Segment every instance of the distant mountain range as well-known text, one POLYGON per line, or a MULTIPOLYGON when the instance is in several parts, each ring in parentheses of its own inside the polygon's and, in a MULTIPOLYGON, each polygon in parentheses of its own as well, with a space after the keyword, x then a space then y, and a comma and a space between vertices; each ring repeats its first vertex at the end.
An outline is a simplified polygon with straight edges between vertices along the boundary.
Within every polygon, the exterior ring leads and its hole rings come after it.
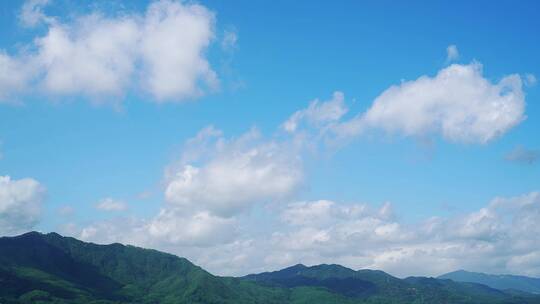
POLYGON ((505 290, 516 290, 531 293, 540 294, 540 279, 523 276, 509 275, 494 275, 474 272, 470 272, 463 270, 452 272, 437 277, 440 279, 449 279, 458 282, 470 282, 482 284, 498 289, 505 290))
POLYGON ((373 270, 354 270, 338 265, 323 265, 311 266, 297 265, 277 271, 254 274, 239 278, 214 276, 186 259, 157 251, 119 244, 101 245, 83 242, 73 238, 61 236, 55 233, 43 234, 32 232, 20 236, 0 238, 0 304, 21 303, 87 303, 102 304, 145 303, 149 304, 196 303, 219 303, 304 304, 333 303, 339 304, 382 303, 457 303, 540 303, 540 296, 522 291, 496 289, 482 284, 467 282, 457 282, 448 279, 417 277, 399 279, 381 271, 373 270))

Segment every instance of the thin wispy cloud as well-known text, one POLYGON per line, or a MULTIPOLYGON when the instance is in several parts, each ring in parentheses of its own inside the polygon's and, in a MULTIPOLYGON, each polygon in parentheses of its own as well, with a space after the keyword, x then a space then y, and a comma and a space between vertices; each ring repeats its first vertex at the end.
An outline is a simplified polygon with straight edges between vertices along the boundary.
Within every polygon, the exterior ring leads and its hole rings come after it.
POLYGON ((105 211, 124 211, 128 209, 128 205, 124 202, 120 200, 115 199, 108 197, 110 198, 105 198, 99 201, 95 206, 97 209, 105 211))
POLYGON ((456 45, 449 45, 446 50, 447 52, 447 56, 446 61, 449 62, 456 61, 460 57, 458 49, 456 45))
POLYGON ((516 163, 525 164, 531 165, 537 162, 540 158, 540 150, 532 149, 528 149, 520 145, 518 145, 512 150, 507 153, 504 157, 505 160, 516 163))
POLYGON ((535 75, 530 73, 525 75, 525 84, 530 87, 533 86, 535 86, 537 82, 537 79, 535 75))

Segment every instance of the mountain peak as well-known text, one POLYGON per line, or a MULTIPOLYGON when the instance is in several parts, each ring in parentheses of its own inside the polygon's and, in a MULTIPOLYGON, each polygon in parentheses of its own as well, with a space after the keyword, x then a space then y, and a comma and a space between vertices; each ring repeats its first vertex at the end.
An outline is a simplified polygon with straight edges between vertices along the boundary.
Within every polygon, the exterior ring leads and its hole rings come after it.
POLYGON ((306 265, 299 263, 297 264, 296 264, 292 266, 288 267, 282 270, 288 269, 291 270, 295 269, 300 270, 308 268, 306 265))

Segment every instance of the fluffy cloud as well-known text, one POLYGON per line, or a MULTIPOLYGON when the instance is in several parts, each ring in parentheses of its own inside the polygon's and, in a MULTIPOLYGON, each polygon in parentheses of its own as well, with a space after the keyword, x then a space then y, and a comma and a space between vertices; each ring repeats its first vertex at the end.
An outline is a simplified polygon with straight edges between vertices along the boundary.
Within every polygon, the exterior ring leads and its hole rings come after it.
POLYGON ((8 176, 0 176, 0 235, 12 235, 27 231, 33 228, 39 221, 41 214, 42 204, 45 194, 45 189, 40 183, 33 179, 28 178, 17 180, 13 180, 8 176))
POLYGON ((122 19, 108 19, 99 15, 92 15, 79 18, 76 25, 55 24, 49 27, 48 34, 35 40, 38 52, 35 58, 36 63, 44 73, 40 83, 47 92, 55 95, 74 94, 79 93, 92 96, 109 95, 120 95, 128 84, 135 65, 136 45, 139 38, 139 30, 136 21, 128 18, 122 19))
MULTIPOLYGON (((298 263, 312 264, 327 263, 339 263, 356 269, 367 268, 384 270, 398 276, 421 275, 437 275, 460 268, 495 273, 516 273, 536 276, 540 275, 540 249, 538 245, 540 233, 536 220, 540 214, 540 193, 534 192, 509 198, 496 198, 484 207, 476 211, 449 217, 430 218, 416 223, 404 223, 392 213, 390 204, 386 204, 379 208, 374 208, 366 204, 344 204, 328 201, 303 202, 290 204, 280 213, 281 224, 268 236, 231 243, 225 247, 235 246, 248 256, 232 273, 243 274, 255 271, 276 269, 298 263)), ((220 269, 217 261, 203 261, 215 269, 220 269)), ((229 259, 239 258, 231 252, 229 259)), ((228 260, 222 256, 223 261, 228 260)))
POLYGON ((331 100, 321 102, 315 99, 306 109, 295 112, 282 126, 287 132, 299 134, 303 131, 298 128, 304 121, 307 130, 316 130, 317 136, 333 139, 341 139, 355 137, 371 131, 380 130, 390 134, 396 133, 406 136, 421 137, 439 135, 451 142, 468 143, 487 143, 504 134, 525 119, 525 101, 521 77, 516 74, 503 77, 499 82, 493 83, 482 75, 482 67, 478 62, 467 65, 454 64, 439 71, 435 77, 424 76, 412 81, 406 81, 387 89, 375 99, 368 109, 348 120, 342 118, 347 112, 343 92, 335 92, 331 100))
POLYGON ((147 227, 147 222, 142 219, 131 217, 118 217, 113 219, 91 223, 91 224, 81 228, 74 223, 70 223, 62 228, 64 233, 74 235, 79 238, 86 241, 92 241, 100 243, 112 243, 117 242, 141 246, 151 246, 148 238, 147 227))
POLYGON ((151 94, 159 100, 179 99, 193 97, 203 94, 199 84, 216 87, 218 78, 203 54, 214 35, 213 28, 214 19, 213 14, 204 7, 196 4, 186 4, 162 1, 154 3, 149 7, 142 30, 141 49, 145 75, 143 82, 151 94))
MULTIPOLYGON (((85 240, 101 242, 119 241, 176 252, 181 250, 183 256, 188 251, 193 253, 195 257, 199 254, 195 248, 205 247, 228 246, 237 239, 242 222, 240 218, 246 217, 250 208, 258 203, 274 202, 281 199, 286 199, 297 190, 302 181, 303 175, 301 163, 296 150, 287 143, 264 138, 255 128, 239 137, 228 139, 223 136, 223 132, 212 127, 202 129, 194 138, 187 141, 179 162, 168 167, 165 175, 165 201, 158 214, 146 219, 120 217, 112 221, 102 221, 77 229, 71 226, 68 232, 77 235, 85 240)), ((105 199, 96 206, 106 210, 119 210, 118 202, 111 199, 105 199)))
POLYGON ((215 88, 218 84, 217 77, 204 54, 214 37, 214 15, 202 5, 163 0, 150 4, 145 14, 125 14, 110 18, 99 12, 79 17, 68 23, 63 23, 52 17, 46 16, 41 9, 48 1, 29 1, 23 7, 20 17, 23 23, 30 26, 44 22, 48 29, 46 35, 35 38, 32 46, 33 52, 11 56, 4 52, 0 55, 0 98, 5 101, 25 88, 32 86, 50 95, 57 96, 80 94, 96 100, 106 100, 110 97, 118 97, 139 85, 158 102, 177 101, 200 96, 206 88, 215 88))
POLYGON ((537 219, 540 214, 540 193, 534 192, 517 197, 493 199, 488 205, 473 212, 446 218, 431 218, 415 224, 402 224, 388 212, 388 204, 377 210, 365 205, 342 205, 334 202, 324 201, 306 202, 291 204, 282 213, 281 218, 284 223, 290 224, 289 228, 282 227, 282 231, 274 232, 272 239, 272 249, 267 255, 281 256, 287 254, 287 258, 280 262, 270 258, 265 260, 283 266, 287 264, 301 262, 307 263, 340 262, 355 268, 373 268, 385 270, 397 275, 435 275, 460 268, 480 271, 536 275, 540 274, 540 269, 537 258, 540 250, 537 245, 540 240, 537 219))
POLYGON ((527 164, 532 164, 536 162, 540 157, 540 150, 529 150, 522 146, 516 146, 516 147, 505 155, 505 160, 512 162, 527 164))
POLYGON ((502 135, 525 119, 524 113, 525 103, 521 77, 515 74, 506 76, 496 83, 492 83, 482 75, 482 67, 478 62, 467 65, 454 64, 439 71, 435 77, 423 76, 413 81, 406 81, 391 87, 378 96, 368 110, 347 121, 335 126, 333 131, 340 137, 356 136, 370 130, 382 130, 386 132, 418 137, 434 135, 440 135, 448 141, 466 143, 486 143, 502 135))
POLYGON ((294 152, 284 144, 272 141, 263 141, 258 130, 253 130, 235 139, 229 140, 224 139, 217 130, 207 128, 198 135, 195 141, 191 141, 189 145, 197 147, 193 152, 189 146, 183 158, 192 162, 184 162, 169 171, 166 185, 165 198, 169 203, 184 209, 194 209, 203 210, 221 216, 230 216, 239 212, 258 202, 265 202, 287 197, 297 189, 301 182, 303 176, 299 160, 294 152), (191 159, 193 155, 206 156, 205 159, 191 159), (200 143, 207 142, 206 146, 200 143))
POLYGON ((236 218, 224 218, 213 215, 207 212, 197 212, 194 214, 184 212, 181 210, 168 208, 162 209, 158 215, 152 219, 148 226, 149 235, 153 238, 158 238, 161 242, 165 242, 169 244, 174 244, 206 247, 207 246, 213 246, 231 241, 235 235, 236 225, 236 218))
POLYGON ((33 71, 32 67, 25 63, 24 58, 14 58, 10 56, 4 51, 0 50, 0 102, 16 103, 17 102, 9 98, 19 92, 21 92, 28 87, 28 82, 32 71, 33 71))
POLYGON ((111 220, 97 221, 86 226, 82 227, 70 225, 66 233, 75 235, 83 240, 104 243, 121 242, 145 247, 158 248, 183 255, 182 250, 188 248, 194 250, 211 246, 217 246, 231 242, 237 233, 237 219, 215 216, 206 212, 193 212, 167 207, 160 209, 158 214, 147 219, 134 217, 118 217, 111 220))
POLYGON ((96 204, 96 208, 100 210, 109 211, 123 211, 128 209, 128 205, 125 202, 111 198, 104 198, 96 204))
POLYGON ((460 268, 495 273, 513 273, 540 276, 539 256, 540 231, 537 222, 540 212, 540 193, 532 192, 521 196, 507 198, 497 197, 485 206, 473 212, 446 217, 435 217, 412 223, 406 223, 393 213, 391 204, 387 203, 378 208, 365 204, 345 204, 326 200, 298 202, 282 206, 277 214, 269 213, 276 223, 252 236, 249 232, 251 228, 245 218, 238 216, 227 218, 213 215, 207 212, 190 213, 176 208, 163 208, 158 215, 148 220, 122 218, 93 224, 79 231, 78 236, 86 240, 101 242, 122 242, 160 249, 186 257, 215 273, 225 275, 243 275, 249 273, 276 269, 298 263, 312 264, 327 263, 339 263, 356 269, 367 268, 384 270, 398 276, 419 275, 437 275, 460 268))

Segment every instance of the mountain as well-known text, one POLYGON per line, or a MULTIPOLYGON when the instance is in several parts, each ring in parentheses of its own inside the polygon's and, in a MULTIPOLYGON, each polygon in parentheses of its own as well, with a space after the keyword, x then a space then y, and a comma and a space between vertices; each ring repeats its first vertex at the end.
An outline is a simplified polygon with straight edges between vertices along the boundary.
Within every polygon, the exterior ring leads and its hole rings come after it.
POLYGON ((280 303, 273 299, 273 290, 239 282, 235 279, 220 278, 212 275, 183 258, 156 251, 118 244, 102 245, 87 243, 53 233, 47 234, 32 232, 16 237, 8 237, 0 238, 0 303, 192 303, 264 303, 280 303))
POLYGON ((474 283, 459 283, 451 280, 421 277, 411 277, 404 279, 399 279, 379 270, 360 270, 356 271, 339 265, 329 265, 325 264, 308 267, 301 264, 277 271, 247 275, 241 279, 256 282, 264 286, 291 288, 302 286, 320 287, 354 300, 358 303, 499 303, 540 303, 540 298, 529 294, 521 294, 509 293, 480 284, 474 283))
POLYGON ((254 274, 243 277, 244 279, 264 284, 270 286, 277 286, 290 288, 301 286, 312 286, 323 287, 335 293, 350 297, 359 297, 364 298, 381 293, 391 295, 395 289, 406 289, 410 285, 381 271, 367 270, 356 271, 339 265, 329 265, 325 264, 309 267, 299 264, 294 266, 273 272, 267 272, 259 274, 254 274))
POLYGON ((381 271, 371 270, 354 270, 338 265, 324 265, 311 266, 297 265, 278 271, 250 275, 240 278, 214 276, 183 258, 153 250, 118 244, 99 245, 52 233, 46 234, 31 232, 20 236, 0 238, 0 304, 27 303, 51 303, 62 304, 73 303, 116 304, 139 303, 145 304, 218 303, 305 304, 334 303, 338 304, 389 303, 540 303, 540 296, 524 293, 506 292, 475 283, 460 283, 449 280, 419 277, 415 278, 399 279, 381 271))
POLYGON ((449 279, 458 282, 469 282, 483 284, 497 289, 506 290, 516 290, 531 293, 540 294, 540 278, 535 278, 523 276, 509 275, 494 275, 482 273, 463 271, 465 270, 459 270, 439 276, 442 279, 449 279))

